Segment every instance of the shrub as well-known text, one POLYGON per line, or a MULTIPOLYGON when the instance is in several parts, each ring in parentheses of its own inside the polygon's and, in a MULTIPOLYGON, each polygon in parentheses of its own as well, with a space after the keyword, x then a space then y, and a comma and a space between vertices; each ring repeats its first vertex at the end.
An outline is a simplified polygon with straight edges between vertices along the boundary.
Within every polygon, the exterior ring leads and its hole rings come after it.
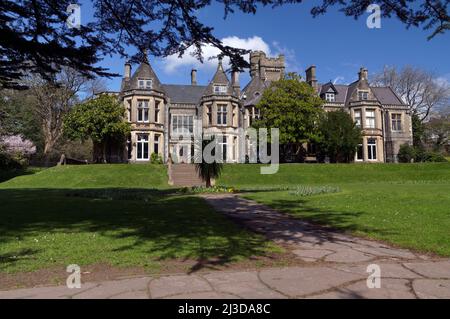
POLYGON ((4 170, 14 169, 18 169, 25 168, 28 164, 28 159, 22 155, 23 154, 17 152, 13 153, 7 152, 4 147, 0 146, 0 169, 6 169, 4 170))
POLYGON ((437 152, 428 151, 422 147, 415 146, 415 147, 408 144, 403 144, 400 148, 398 156, 400 162, 405 163, 410 163, 413 159, 415 163, 416 162, 447 162, 447 159, 441 154, 437 152))
POLYGON ((414 160, 416 155, 416 151, 414 147, 406 143, 406 144, 401 145, 399 151, 398 156, 399 162, 404 163, 409 163, 413 161, 411 160, 414 160))
POLYGON ((162 164, 163 162, 161 155, 157 153, 152 153, 150 159, 151 164, 162 164))

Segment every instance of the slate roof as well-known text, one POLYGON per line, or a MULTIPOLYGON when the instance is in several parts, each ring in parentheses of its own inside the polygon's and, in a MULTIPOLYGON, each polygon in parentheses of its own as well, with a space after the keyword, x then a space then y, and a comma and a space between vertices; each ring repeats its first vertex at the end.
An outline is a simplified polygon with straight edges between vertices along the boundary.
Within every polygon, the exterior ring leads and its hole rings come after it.
POLYGON ((181 85, 163 84, 162 86, 167 95, 170 99, 171 103, 190 104, 197 104, 200 100, 206 90, 207 86, 193 85, 181 85))
POLYGON ((405 105, 402 101, 393 90, 389 87, 371 87, 372 91, 377 98, 379 100, 381 104, 398 105, 405 105))
POLYGON ((222 63, 220 60, 216 71, 216 72, 213 77, 206 89, 204 93, 204 95, 214 95, 214 85, 218 84, 227 86, 227 91, 225 95, 234 95, 233 89, 229 80, 224 70, 223 71, 222 63))
POLYGON ((269 87, 271 82, 262 80, 259 76, 254 76, 250 81, 244 88, 242 91, 242 96, 246 95, 245 103, 244 101, 244 106, 256 105, 259 101, 260 100, 265 89, 269 87), (259 95, 254 94, 259 92, 259 95))
MULTIPOLYGON (((395 93, 390 87, 370 87, 370 88, 379 102, 383 105, 393 105, 406 106, 402 101, 395 93)), ((335 98, 336 98, 335 103, 341 103, 347 105, 350 101, 350 99, 353 93, 358 86, 358 80, 348 85, 344 85, 336 84, 333 85, 337 92, 335 98)), ((327 91, 329 87, 329 83, 319 85, 319 94, 322 95, 327 91)))
POLYGON ((161 83, 158 78, 151 66, 148 62, 142 62, 131 77, 131 78, 123 81, 122 86, 122 91, 130 90, 134 89, 138 89, 138 78, 145 78, 152 79, 152 89, 156 91, 164 92, 161 83))

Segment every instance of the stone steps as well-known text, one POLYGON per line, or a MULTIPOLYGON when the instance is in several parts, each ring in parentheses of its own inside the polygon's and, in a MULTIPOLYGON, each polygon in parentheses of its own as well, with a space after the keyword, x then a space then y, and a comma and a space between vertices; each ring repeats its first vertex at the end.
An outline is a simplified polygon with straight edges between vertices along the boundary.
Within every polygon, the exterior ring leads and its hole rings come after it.
POLYGON ((195 168, 195 164, 172 164, 169 169, 170 179, 173 186, 187 187, 200 186, 205 186, 205 183, 199 178, 195 168))

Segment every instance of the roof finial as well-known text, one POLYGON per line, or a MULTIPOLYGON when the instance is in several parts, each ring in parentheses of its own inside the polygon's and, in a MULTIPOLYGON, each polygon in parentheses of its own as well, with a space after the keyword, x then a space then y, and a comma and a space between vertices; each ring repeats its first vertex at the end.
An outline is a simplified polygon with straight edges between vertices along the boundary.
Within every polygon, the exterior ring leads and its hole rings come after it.
POLYGON ((218 69, 223 69, 222 63, 223 57, 221 54, 219 57, 218 55, 218 69))

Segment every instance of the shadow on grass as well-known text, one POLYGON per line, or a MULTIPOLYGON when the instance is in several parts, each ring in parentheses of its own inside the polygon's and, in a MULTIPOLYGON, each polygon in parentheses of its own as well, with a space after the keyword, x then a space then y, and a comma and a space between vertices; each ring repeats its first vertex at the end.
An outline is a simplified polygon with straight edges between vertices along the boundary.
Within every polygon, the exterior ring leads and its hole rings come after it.
POLYGON ((32 169, 13 169, 11 170, 1 170, 0 173, 0 183, 4 182, 19 176, 27 175, 31 175, 35 174, 38 170, 32 169))
MULTIPOLYGON (((44 258, 46 251, 56 252, 62 256, 70 256, 71 250, 76 249, 76 255, 89 260, 98 253, 107 259, 116 260, 124 257, 123 264, 139 266, 151 260, 161 261, 173 259, 195 262, 190 271, 194 272, 206 267, 224 266, 231 262, 263 255, 267 253, 267 241, 262 237, 247 232, 214 211, 199 197, 177 195, 178 189, 163 190, 133 189, 1 189, 0 196, 2 207, 0 214, 0 243, 3 247, 0 262, 0 270, 5 268, 22 259, 9 257, 17 248, 19 240, 28 257, 39 260, 44 258), (62 234, 55 242, 49 243, 43 237, 50 237, 55 234, 62 234), (39 250, 33 250, 33 238, 39 239, 39 250), (101 238, 89 240, 95 233, 101 238), (77 246, 76 240, 81 240, 81 245, 77 246)), ((109 260, 97 260, 104 263, 109 260)))
MULTIPOLYGON (((272 199, 267 206, 261 204, 249 206, 249 210, 253 213, 263 212, 263 216, 253 217, 249 214, 239 214, 237 218, 244 220, 254 220, 257 218, 264 222, 257 222, 255 226, 263 226, 266 234, 270 239, 299 242, 305 241, 312 242, 319 244, 339 240, 339 241, 352 240, 351 237, 343 236, 336 237, 335 234, 362 233, 376 233, 380 235, 394 235, 398 233, 391 229, 381 228, 365 225, 355 222, 358 218, 366 213, 362 211, 342 211, 318 208, 311 205, 307 198, 300 198, 293 195, 292 200, 282 199, 272 199), (268 206, 277 212, 283 213, 286 218, 280 218, 270 214, 264 217, 264 212, 268 206), (297 237, 298 233, 302 233, 304 237, 297 237)), ((216 201, 213 205, 221 207, 227 207, 226 199, 220 198, 216 198, 211 201, 216 201)), ((237 197, 238 205, 241 209, 249 205, 247 201, 237 197)))

